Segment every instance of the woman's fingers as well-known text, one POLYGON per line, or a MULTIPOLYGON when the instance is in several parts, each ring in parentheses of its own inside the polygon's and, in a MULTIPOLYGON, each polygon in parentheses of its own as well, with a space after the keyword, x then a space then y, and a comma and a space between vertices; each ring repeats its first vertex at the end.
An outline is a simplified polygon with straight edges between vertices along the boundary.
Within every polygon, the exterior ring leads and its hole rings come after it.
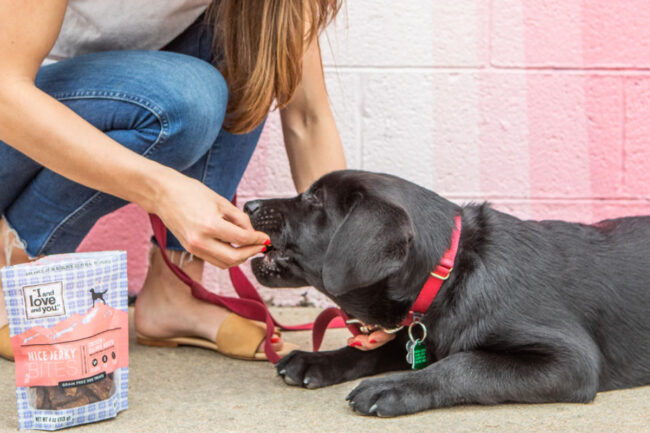
POLYGON ((238 265, 244 262, 251 257, 262 252, 264 247, 261 245, 254 245, 235 247, 215 239, 212 239, 204 245, 198 245, 193 253, 214 265, 220 268, 224 269, 238 265))
POLYGON ((244 229, 253 230, 253 228, 248 215, 235 206, 228 202, 228 203, 223 206, 221 210, 226 220, 244 229))
POLYGON ((212 235, 222 241, 234 244, 238 246, 263 245, 269 240, 269 236, 262 232, 256 231, 252 229, 247 230, 240 227, 227 221, 224 221, 218 225, 211 234, 212 235))
POLYGON ((261 245, 269 240, 269 236, 265 233, 254 230, 251 223, 248 215, 229 202, 222 206, 221 211, 223 214, 223 218, 228 224, 220 225, 214 234, 221 240, 239 245, 252 245, 257 244, 261 245), (223 234, 218 231, 223 229, 223 234))

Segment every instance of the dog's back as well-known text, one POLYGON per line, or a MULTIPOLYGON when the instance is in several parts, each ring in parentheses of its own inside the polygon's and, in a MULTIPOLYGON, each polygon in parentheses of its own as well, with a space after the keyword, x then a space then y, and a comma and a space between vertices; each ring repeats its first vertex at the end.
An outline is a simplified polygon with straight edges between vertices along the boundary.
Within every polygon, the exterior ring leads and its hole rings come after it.
POLYGON ((600 391, 630 387, 650 383, 650 217, 644 216, 605 220, 593 225, 586 225, 557 221, 523 222, 532 232, 545 238, 546 252, 545 257, 554 257, 551 261, 534 266, 540 273, 528 277, 542 281, 553 281, 553 287, 544 286, 543 290, 550 290, 556 298, 559 316, 566 313, 575 318, 595 342, 600 352, 600 391), (544 272, 561 278, 545 278, 544 272), (571 311, 560 311, 566 307, 571 311))
POLYGON ((650 383, 650 217, 629 217, 603 221, 593 226, 607 239, 591 255, 594 261, 593 266, 601 270, 603 282, 595 294, 598 298, 599 311, 593 312, 601 316, 590 330, 602 352, 604 366, 600 380, 601 390, 612 389, 650 383))

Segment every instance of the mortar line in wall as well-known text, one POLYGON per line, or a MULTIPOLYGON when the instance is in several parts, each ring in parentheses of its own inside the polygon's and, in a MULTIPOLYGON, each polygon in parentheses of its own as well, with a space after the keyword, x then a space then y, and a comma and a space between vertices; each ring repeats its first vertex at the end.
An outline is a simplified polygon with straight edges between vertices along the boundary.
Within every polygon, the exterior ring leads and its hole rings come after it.
MULTIPOLYGON (((650 203, 650 197, 638 197, 634 196, 626 197, 545 197, 538 196, 532 197, 503 196, 493 195, 470 194, 468 195, 448 194, 441 193, 440 195, 450 200, 462 200, 475 201, 480 203, 485 201, 499 203, 527 203, 531 202, 552 203, 576 203, 583 204, 591 202, 615 202, 621 204, 650 203)), ((280 198, 284 197, 289 198, 296 194, 278 193, 268 192, 254 195, 243 194, 238 196, 239 202, 244 203, 249 200, 263 198, 280 198)))
POLYGON ((488 32, 487 36, 488 54, 488 64, 487 62, 488 69, 493 69, 493 49, 492 45, 493 25, 493 4, 494 0, 488 0, 488 32))
POLYGON ((620 169, 621 175, 620 179, 619 188, 625 190, 626 184, 626 140, 627 136, 626 131, 627 111, 626 84, 627 86, 626 77, 620 77, 621 83, 621 99, 622 103, 621 122, 621 165, 620 169))
POLYGON ((567 203, 606 202, 607 201, 621 203, 643 203, 650 202, 650 197, 528 197, 506 196, 494 196, 475 194, 477 195, 451 195, 442 193, 441 195, 447 199, 452 200, 474 200, 481 201, 518 202, 544 202, 567 203))
POLYGON ((502 66, 504 65, 493 65, 494 69, 499 70, 516 70, 514 71, 530 70, 534 71, 537 70, 559 72, 577 72, 575 71, 584 72, 637 72, 641 73, 646 72, 650 72, 650 67, 633 67, 618 65, 620 66, 596 66, 586 67, 542 65, 532 65, 528 66, 514 65, 502 66))
POLYGON ((360 102, 356 108, 357 110, 357 114, 355 122, 357 130, 356 136, 358 145, 357 152, 357 157, 358 165, 361 169, 363 166, 363 124, 362 117, 363 113, 362 108, 364 103, 363 99, 365 93, 362 88, 363 83, 362 74, 356 74, 357 84, 355 89, 356 95, 356 99, 360 102))
POLYGON ((358 74, 359 84, 357 91, 359 92, 358 96, 359 100, 359 104, 357 108, 358 119, 359 125, 359 138, 358 161, 359 169, 363 170, 364 168, 363 152, 364 146, 364 137, 365 139, 364 131, 363 112, 364 114, 366 100, 365 99, 366 91, 365 93, 366 81, 366 76, 362 72, 358 74))
POLYGON ((565 68, 543 67, 518 67, 506 68, 493 66, 489 68, 482 66, 419 66, 397 65, 385 66, 337 65, 339 66, 324 66, 326 72, 334 71, 343 72, 363 72, 370 73, 374 72, 389 73, 420 72, 451 73, 484 73, 507 74, 518 74, 525 73, 532 74, 547 73, 574 75, 598 75, 621 76, 635 76, 650 77, 650 68, 638 68, 634 69, 614 68, 565 68))

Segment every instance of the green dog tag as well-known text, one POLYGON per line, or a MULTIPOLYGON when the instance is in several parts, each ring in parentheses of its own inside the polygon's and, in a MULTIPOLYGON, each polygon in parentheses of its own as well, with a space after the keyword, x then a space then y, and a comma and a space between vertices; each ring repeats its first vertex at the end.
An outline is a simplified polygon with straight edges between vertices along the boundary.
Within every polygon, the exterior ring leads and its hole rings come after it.
POLYGON ((421 369, 427 366, 427 360, 426 349, 422 341, 418 339, 414 341, 412 340, 407 342, 406 346, 407 352, 406 359, 409 364, 411 364, 411 369, 416 370, 421 369))

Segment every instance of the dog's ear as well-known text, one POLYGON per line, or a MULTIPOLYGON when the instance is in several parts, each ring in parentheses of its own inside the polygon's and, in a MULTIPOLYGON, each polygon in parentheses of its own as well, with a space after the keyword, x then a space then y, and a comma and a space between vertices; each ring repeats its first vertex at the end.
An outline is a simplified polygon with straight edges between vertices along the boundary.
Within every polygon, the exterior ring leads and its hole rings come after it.
POLYGON ((402 207, 380 198, 359 195, 331 239, 323 263, 322 278, 325 291, 330 294, 336 296, 356 288, 370 285, 383 279, 400 268, 405 263, 413 236, 413 226, 408 214, 402 207))

